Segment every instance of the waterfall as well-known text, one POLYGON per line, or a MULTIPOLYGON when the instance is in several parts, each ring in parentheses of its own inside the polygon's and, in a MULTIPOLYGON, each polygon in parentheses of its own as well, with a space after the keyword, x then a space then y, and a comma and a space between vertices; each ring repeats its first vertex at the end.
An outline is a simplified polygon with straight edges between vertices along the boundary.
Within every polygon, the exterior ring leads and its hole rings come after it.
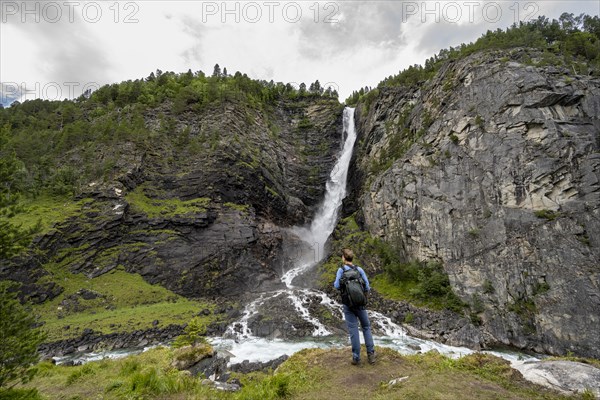
MULTIPOLYGON (((346 194, 346 184, 348 171, 356 136, 354 121, 354 109, 346 107, 343 113, 343 138, 345 138, 341 152, 328 178, 324 199, 318 208, 310 227, 295 227, 290 230, 310 247, 310 251, 300 254, 295 261, 293 267, 282 275, 281 279, 287 288, 286 294, 299 316, 315 327, 312 336, 327 336, 332 334, 317 318, 313 317, 306 305, 308 296, 313 295, 321 297, 321 303, 327 306, 331 311, 341 315, 341 306, 331 299, 324 293, 308 289, 298 289, 291 283, 297 276, 314 266, 324 257, 324 244, 335 228, 342 202, 346 194)), ((242 318, 228 328, 226 335, 244 338, 249 338, 253 336, 248 325, 249 319, 257 312, 258 308, 271 298, 280 295, 282 290, 269 293, 265 293, 245 307, 242 318)))
POLYGON ((326 191, 324 199, 319 208, 313 220, 309 229, 299 229, 295 230, 300 234, 301 239, 311 244, 317 245, 317 259, 313 260, 316 262, 320 261, 324 256, 323 247, 326 241, 336 226, 339 210, 346 195, 346 190, 347 176, 354 145, 356 138, 356 133, 354 119, 354 108, 345 107, 343 114, 343 137, 346 138, 340 155, 330 174, 329 180, 326 185, 326 191))
POLYGON ((331 172, 327 182, 325 195, 312 222, 310 227, 296 227, 291 230, 301 239, 310 245, 312 251, 299 257, 294 267, 283 275, 282 280, 288 288, 292 288, 292 280, 301 273, 323 259, 325 243, 335 228, 342 202, 346 195, 346 188, 348 171, 357 134, 355 129, 354 116, 354 108, 345 107, 343 114, 343 133, 344 141, 341 153, 331 172))
MULTIPOLYGON (((309 227, 295 227, 291 229, 293 233, 308 245, 310 249, 297 257, 292 268, 282 275, 281 280, 286 285, 286 289, 265 293, 247 305, 244 310, 240 319, 228 327, 226 336, 246 340, 254 337, 249 326, 250 319, 259 312, 259 308, 268 302, 284 294, 293 306, 297 315, 314 327, 312 337, 330 336, 334 334, 309 310, 310 298, 319 298, 322 306, 327 308, 333 315, 339 315, 343 320, 343 314, 341 305, 326 294, 317 290, 297 287, 292 284, 295 278, 313 267, 325 257, 324 245, 336 226, 342 202, 346 195, 346 187, 348 171, 357 134, 355 129, 354 118, 354 109, 346 107, 343 113, 343 147, 327 181, 325 195, 309 227)), ((393 323, 391 319, 375 311, 369 311, 373 326, 381 331, 387 337, 401 338, 405 335, 404 329, 393 323)))

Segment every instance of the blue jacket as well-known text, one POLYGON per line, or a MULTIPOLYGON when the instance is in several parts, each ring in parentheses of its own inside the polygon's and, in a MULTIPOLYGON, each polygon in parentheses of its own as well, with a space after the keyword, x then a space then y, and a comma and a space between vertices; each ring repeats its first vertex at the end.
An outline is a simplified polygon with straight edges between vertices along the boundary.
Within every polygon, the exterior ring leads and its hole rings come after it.
MULTIPOLYGON (((341 266, 337 271, 336 278, 334 283, 334 287, 339 290, 340 288, 340 280, 344 271, 350 269, 350 267, 346 265, 341 266)), ((361 267, 355 266, 361 275, 365 283, 367 293, 369 290, 370 292, 370 287, 368 279, 364 271, 361 267)))

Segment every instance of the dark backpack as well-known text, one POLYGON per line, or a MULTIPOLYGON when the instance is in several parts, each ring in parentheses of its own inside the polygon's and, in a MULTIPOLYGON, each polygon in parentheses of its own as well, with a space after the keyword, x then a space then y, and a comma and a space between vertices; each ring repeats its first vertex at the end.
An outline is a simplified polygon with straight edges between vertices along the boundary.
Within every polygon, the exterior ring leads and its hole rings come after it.
POLYGON ((342 299, 342 303, 352 308, 356 308, 364 306, 367 304, 367 298, 365 292, 365 283, 361 275, 356 266, 348 266, 350 269, 344 270, 340 282, 340 287, 342 299))

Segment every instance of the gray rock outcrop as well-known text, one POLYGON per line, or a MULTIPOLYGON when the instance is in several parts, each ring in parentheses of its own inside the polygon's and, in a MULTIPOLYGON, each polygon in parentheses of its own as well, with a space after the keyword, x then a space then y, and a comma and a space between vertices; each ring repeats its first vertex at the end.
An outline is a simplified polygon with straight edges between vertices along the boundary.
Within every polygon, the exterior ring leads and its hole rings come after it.
POLYGON ((391 244, 407 259, 434 260, 441 261, 455 291, 481 319, 480 332, 470 334, 489 346, 501 344, 551 354, 571 353, 589 357, 600 357, 600 110, 600 79, 589 76, 574 76, 568 68, 525 65, 521 60, 529 52, 517 49, 510 52, 479 53, 445 65, 434 78, 419 88, 382 88, 370 103, 360 103, 356 112, 359 137, 351 176, 353 196, 346 206, 358 210, 365 229, 391 244))
POLYGON ((531 362, 513 363, 513 368, 517 369, 522 374, 524 378, 532 382, 552 389, 568 395, 577 394, 581 394, 587 391, 592 394, 597 398, 600 398, 600 370, 592 365, 569 361, 552 360, 552 361, 531 362))

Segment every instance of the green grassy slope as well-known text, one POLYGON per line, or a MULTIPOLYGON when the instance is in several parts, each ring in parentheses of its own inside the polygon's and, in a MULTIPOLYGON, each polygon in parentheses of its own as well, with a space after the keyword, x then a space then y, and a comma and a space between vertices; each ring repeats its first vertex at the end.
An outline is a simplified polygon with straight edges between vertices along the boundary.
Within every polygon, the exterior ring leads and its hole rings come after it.
POLYGON ((201 384, 201 380, 171 367, 175 350, 164 348, 155 348, 145 353, 118 360, 105 360, 74 367, 55 366, 45 363, 39 366, 40 373, 26 388, 36 387, 42 399, 251 399, 262 400, 277 399, 318 400, 365 398, 381 400, 394 399, 428 400, 463 399, 590 399, 589 394, 566 397, 524 381, 518 372, 510 368, 508 362, 490 355, 475 354, 453 360, 434 352, 405 357, 390 349, 378 348, 378 362, 374 365, 365 364, 358 366, 350 365, 350 348, 330 350, 307 349, 295 354, 273 373, 233 374, 244 384, 240 392, 227 393, 210 388, 201 384), (397 385, 389 385, 390 381, 397 378, 405 378, 397 385))

